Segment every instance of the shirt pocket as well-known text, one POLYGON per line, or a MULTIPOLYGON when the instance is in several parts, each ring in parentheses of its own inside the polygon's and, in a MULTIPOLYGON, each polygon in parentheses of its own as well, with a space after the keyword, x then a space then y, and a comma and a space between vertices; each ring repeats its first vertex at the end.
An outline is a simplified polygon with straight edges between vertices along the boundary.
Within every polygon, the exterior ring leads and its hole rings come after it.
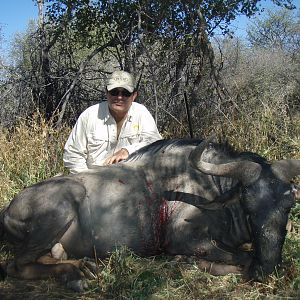
POLYGON ((87 146, 89 154, 90 153, 98 152, 101 148, 102 152, 105 148, 106 149, 108 142, 108 134, 109 133, 101 131, 103 132, 94 132, 88 135, 87 142, 87 146))
POLYGON ((126 130, 120 137, 125 144, 130 145, 135 144, 133 143, 138 143, 140 140, 140 133, 136 130, 126 130))

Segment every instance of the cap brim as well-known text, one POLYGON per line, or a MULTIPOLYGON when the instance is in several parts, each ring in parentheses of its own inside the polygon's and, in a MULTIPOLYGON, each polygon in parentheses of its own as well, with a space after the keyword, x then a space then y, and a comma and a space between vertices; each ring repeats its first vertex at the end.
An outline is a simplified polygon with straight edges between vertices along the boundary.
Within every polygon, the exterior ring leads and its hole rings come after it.
POLYGON ((113 84, 111 85, 107 85, 107 90, 110 91, 115 88, 123 88, 132 93, 134 90, 134 88, 133 87, 128 85, 113 84))

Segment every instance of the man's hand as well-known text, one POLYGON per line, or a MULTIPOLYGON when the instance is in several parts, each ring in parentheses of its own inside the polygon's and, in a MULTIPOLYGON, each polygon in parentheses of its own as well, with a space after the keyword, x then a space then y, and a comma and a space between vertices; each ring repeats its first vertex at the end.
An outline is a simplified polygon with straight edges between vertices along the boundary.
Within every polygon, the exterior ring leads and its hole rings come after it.
POLYGON ((116 152, 113 156, 110 157, 105 160, 104 165, 110 165, 116 163, 117 163, 128 158, 129 154, 127 150, 123 148, 120 149, 120 150, 116 152))

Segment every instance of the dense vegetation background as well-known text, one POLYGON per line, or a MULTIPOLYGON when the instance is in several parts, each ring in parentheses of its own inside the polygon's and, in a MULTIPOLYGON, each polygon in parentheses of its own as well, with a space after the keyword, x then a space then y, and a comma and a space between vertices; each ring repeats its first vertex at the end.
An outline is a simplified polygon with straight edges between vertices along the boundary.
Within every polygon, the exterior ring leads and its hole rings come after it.
MULTIPOLYGON (((294 4, 290 0, 272 1, 280 6, 277 11, 266 11, 260 15, 259 1, 195 1, 191 0, 173 1, 120 1, 75 0, 55 1, 34 0, 39 8, 39 21, 29 25, 26 35, 16 37, 11 52, 10 60, 0 55, 0 207, 6 205, 16 193, 24 187, 64 171, 62 163, 62 149, 71 128, 79 115, 86 107, 105 99, 104 86, 106 77, 115 69, 125 69, 135 74, 139 84, 139 101, 148 107, 157 121, 158 127, 165 138, 176 137, 206 137, 213 132, 228 139, 236 148, 257 152, 271 160, 281 158, 300 158, 300 12, 292 9, 294 4), (231 33, 228 26, 240 13, 249 16, 255 15, 246 38, 240 39, 231 33)), ((170 262, 166 257, 152 260, 137 258, 125 248, 115 252, 107 261, 101 262, 98 277, 91 283, 91 288, 83 298, 150 299, 150 295, 155 299, 200 299, 208 297, 219 299, 255 299, 274 296, 296 298, 300 296, 300 208, 299 202, 293 209, 291 216, 292 226, 285 245, 284 268, 275 273, 265 284, 244 283, 240 277, 233 275, 217 278, 200 272, 195 261, 189 264, 170 262)), ((24 295, 24 291, 33 299, 45 298, 45 289, 49 298, 73 297, 50 281, 40 284, 28 283, 24 285, 11 281, 0 284, 5 295, 24 295)), ((3 256, 10 255, 6 244, 2 248, 3 256)))

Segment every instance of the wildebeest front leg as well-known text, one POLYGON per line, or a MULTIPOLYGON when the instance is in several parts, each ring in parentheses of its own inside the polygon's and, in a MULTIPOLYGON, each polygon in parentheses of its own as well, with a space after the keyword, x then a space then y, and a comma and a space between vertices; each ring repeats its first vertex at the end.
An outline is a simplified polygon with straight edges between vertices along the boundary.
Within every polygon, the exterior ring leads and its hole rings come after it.
POLYGON ((197 262, 197 266, 198 266, 200 270, 210 273, 211 275, 220 276, 230 274, 242 274, 243 272, 243 268, 240 266, 225 264, 221 263, 217 263, 205 260, 206 259, 199 259, 197 262))
POLYGON ((252 256, 251 252, 233 249, 229 249, 220 243, 214 240, 207 239, 197 240, 190 239, 188 243, 180 243, 172 244, 172 248, 167 249, 170 254, 180 253, 185 256, 194 256, 197 258, 196 263, 200 269, 214 275, 223 275, 231 273, 244 273, 250 264, 252 260, 252 256))
POLYGON ((197 265, 200 270, 208 273, 215 276, 220 276, 230 274, 242 274, 244 269, 240 266, 233 265, 222 263, 210 261, 204 259, 193 257, 180 255, 176 255, 175 260, 176 262, 180 262, 193 263, 197 265))
POLYGON ((224 275, 232 273, 235 274, 244 274, 248 268, 252 260, 251 253, 239 250, 230 250, 225 247, 216 241, 212 240, 204 240, 201 244, 196 251, 196 255, 200 258, 197 262, 198 267, 202 270, 208 272, 213 275, 224 275))
POLYGON ((195 248, 195 252, 196 256, 203 258, 210 261, 221 262, 228 264, 237 265, 248 265, 251 260, 251 252, 242 251, 238 249, 230 249, 219 242, 215 240, 209 240, 207 239, 200 242, 195 248))

